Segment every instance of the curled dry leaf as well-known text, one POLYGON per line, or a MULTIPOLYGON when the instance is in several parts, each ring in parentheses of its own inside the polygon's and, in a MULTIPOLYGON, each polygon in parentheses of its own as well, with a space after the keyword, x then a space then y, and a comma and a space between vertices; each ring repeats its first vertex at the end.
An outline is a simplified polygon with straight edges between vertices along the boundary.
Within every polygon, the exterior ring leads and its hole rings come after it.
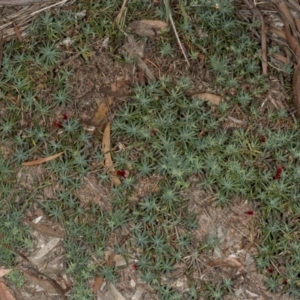
POLYGON ((228 257, 224 260, 224 261, 231 265, 231 266, 239 268, 244 269, 244 266, 234 257, 230 256, 228 257))
POLYGON ((211 102, 212 104, 217 106, 218 105, 221 103, 222 99, 222 97, 218 95, 209 93, 201 93, 197 94, 194 94, 193 97, 196 97, 203 100, 211 102))
POLYGON ((62 155, 65 152, 62 152, 58 153, 54 155, 43 158, 42 158, 32 161, 22 163, 23 166, 32 166, 40 164, 46 162, 50 161, 62 155))
POLYGON ((155 36, 161 34, 163 30, 167 29, 169 25, 165 22, 158 20, 140 20, 138 21, 132 21, 128 26, 129 29, 134 33, 135 33, 140 36, 155 36))
POLYGON ((101 287, 104 281, 104 278, 100 276, 97 276, 95 279, 93 286, 93 292, 96 293, 97 293, 97 292, 101 287))

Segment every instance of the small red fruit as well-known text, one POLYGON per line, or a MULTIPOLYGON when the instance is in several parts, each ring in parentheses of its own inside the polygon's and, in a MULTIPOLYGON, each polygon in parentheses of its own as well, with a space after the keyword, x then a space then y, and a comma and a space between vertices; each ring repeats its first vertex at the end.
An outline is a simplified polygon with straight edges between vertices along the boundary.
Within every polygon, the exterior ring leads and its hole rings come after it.
POLYGON ((254 211, 250 210, 248 211, 246 211, 245 214, 249 215, 253 215, 256 213, 254 211))
POLYGON ((63 120, 67 120, 68 118, 67 114, 65 112, 63 115, 63 120))
POLYGON ((127 175, 127 174, 126 170, 117 170, 116 173, 117 176, 122 177, 126 177, 127 175))
POLYGON ((56 121, 55 124, 58 128, 63 128, 63 127, 60 121, 56 121))
POLYGON ((288 283, 287 279, 286 281, 285 279, 282 283, 283 285, 287 285, 288 283))
POLYGON ((279 165, 277 168, 275 178, 275 180, 280 180, 282 171, 282 166, 279 165))
POLYGON ((263 144, 266 140, 267 139, 266 136, 261 136, 261 141, 263 144))

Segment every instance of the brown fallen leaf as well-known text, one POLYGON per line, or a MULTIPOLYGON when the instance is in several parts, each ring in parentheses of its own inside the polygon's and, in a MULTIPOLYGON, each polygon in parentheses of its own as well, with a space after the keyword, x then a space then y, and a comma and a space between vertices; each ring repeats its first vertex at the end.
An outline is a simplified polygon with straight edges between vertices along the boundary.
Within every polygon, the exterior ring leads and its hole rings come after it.
POLYGON ((114 102, 114 98, 110 96, 107 96, 100 104, 97 110, 89 122, 89 125, 96 126, 101 131, 99 132, 103 132, 105 127, 106 127, 107 121, 107 116, 110 110, 110 108, 113 104, 114 102))
POLYGON ((109 283, 108 285, 108 289, 110 293, 110 294, 114 300, 126 300, 122 295, 116 288, 113 284, 109 283))
POLYGON ((211 260, 206 263, 207 266, 215 268, 216 267, 227 267, 234 268, 232 267, 242 268, 242 269, 244 268, 242 264, 236 259, 232 257, 227 257, 229 258, 221 259, 215 259, 211 260))
POLYGON ((276 53, 272 55, 274 56, 273 57, 277 60, 283 63, 288 63, 288 58, 282 55, 283 54, 276 53))
POLYGON ((235 258, 231 256, 230 256, 226 258, 225 259, 224 261, 235 267, 239 268, 244 269, 244 266, 235 258))
POLYGON ((219 258, 215 259, 214 259, 207 262, 206 265, 210 267, 213 267, 226 266, 226 262, 222 259, 217 259, 219 258))
POLYGON ((2 277, 6 275, 12 271, 12 269, 0 269, 0 277, 2 277))
POLYGON ((58 153, 54 155, 43 158, 42 158, 32 161, 22 163, 23 166, 32 166, 40 164, 46 162, 50 161, 62 155, 65 152, 62 152, 58 153))
POLYGON ((161 34, 163 30, 164 30, 168 28, 168 24, 166 22, 158 20, 139 20, 137 21, 132 21, 128 26, 129 29, 134 33, 135 33, 140 36, 155 36, 161 34))
POLYGON ((296 69, 294 73, 293 82, 293 88, 294 102, 296 110, 298 117, 300 117, 300 64, 299 64, 296 69))
POLYGON ((26 221, 27 224, 33 229, 39 232, 44 235, 50 236, 58 238, 64 238, 65 234, 64 231, 63 231, 59 229, 54 229, 52 228, 48 225, 40 224, 36 224, 30 221, 26 221))
POLYGON ((193 97, 196 97, 203 100, 211 102, 214 105, 219 105, 222 100, 222 97, 218 95, 209 93, 201 93, 197 94, 194 94, 193 97))
POLYGON ((15 299, 10 292, 7 287, 3 282, 0 282, 0 300, 15 300, 15 299))
POLYGON ((281 38, 285 39, 285 35, 284 31, 275 27, 270 26, 269 30, 267 31, 270 32, 272 34, 274 34, 281 38))
POLYGON ((104 278, 99 276, 97 278, 96 276, 93 286, 93 292, 96 293, 101 287, 104 281, 104 278))
POLYGON ((116 185, 120 185, 121 183, 120 179, 118 177, 113 175, 115 171, 115 170, 113 166, 113 162, 111 157, 111 153, 110 136, 110 123, 109 121, 104 130, 102 142, 102 151, 104 154, 105 161, 104 163, 106 171, 110 174, 110 178, 112 183, 116 185))

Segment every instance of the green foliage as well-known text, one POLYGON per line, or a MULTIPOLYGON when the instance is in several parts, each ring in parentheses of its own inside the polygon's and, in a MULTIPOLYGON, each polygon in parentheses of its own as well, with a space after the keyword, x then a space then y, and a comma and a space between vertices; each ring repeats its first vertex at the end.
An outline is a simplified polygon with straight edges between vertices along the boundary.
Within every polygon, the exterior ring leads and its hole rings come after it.
POLYGON ((17 269, 14 269, 4 277, 18 289, 21 289, 23 286, 25 282, 25 279, 22 273, 17 269))

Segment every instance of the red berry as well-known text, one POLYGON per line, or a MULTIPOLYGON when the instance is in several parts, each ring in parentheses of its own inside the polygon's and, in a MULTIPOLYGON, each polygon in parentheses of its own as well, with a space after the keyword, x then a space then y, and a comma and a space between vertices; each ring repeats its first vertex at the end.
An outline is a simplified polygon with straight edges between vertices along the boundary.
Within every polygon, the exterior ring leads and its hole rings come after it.
POLYGON ((267 270, 269 273, 273 273, 274 271, 275 270, 271 267, 268 267, 267 270))
POLYGON ((132 268, 135 272, 138 268, 138 265, 137 264, 133 264, 132 267, 132 268))
POLYGON ((266 136, 261 136, 261 141, 263 144, 266 140, 266 136))
POLYGON ((250 215, 254 215, 255 213, 256 212, 249 210, 251 211, 246 211, 245 214, 250 215))
POLYGON ((66 113, 63 114, 63 119, 66 120, 68 119, 68 117, 66 113))
POLYGON ((275 180, 280 180, 282 171, 282 166, 278 166, 276 171, 275 180))
POLYGON ((60 121, 56 121, 55 124, 58 128, 62 128, 63 127, 60 121))
POLYGON ((120 177, 126 177, 127 174, 125 170, 118 170, 117 172, 116 170, 116 175, 118 175, 120 177))
POLYGON ((157 130, 151 130, 151 136, 155 136, 157 132, 155 131, 157 130))

